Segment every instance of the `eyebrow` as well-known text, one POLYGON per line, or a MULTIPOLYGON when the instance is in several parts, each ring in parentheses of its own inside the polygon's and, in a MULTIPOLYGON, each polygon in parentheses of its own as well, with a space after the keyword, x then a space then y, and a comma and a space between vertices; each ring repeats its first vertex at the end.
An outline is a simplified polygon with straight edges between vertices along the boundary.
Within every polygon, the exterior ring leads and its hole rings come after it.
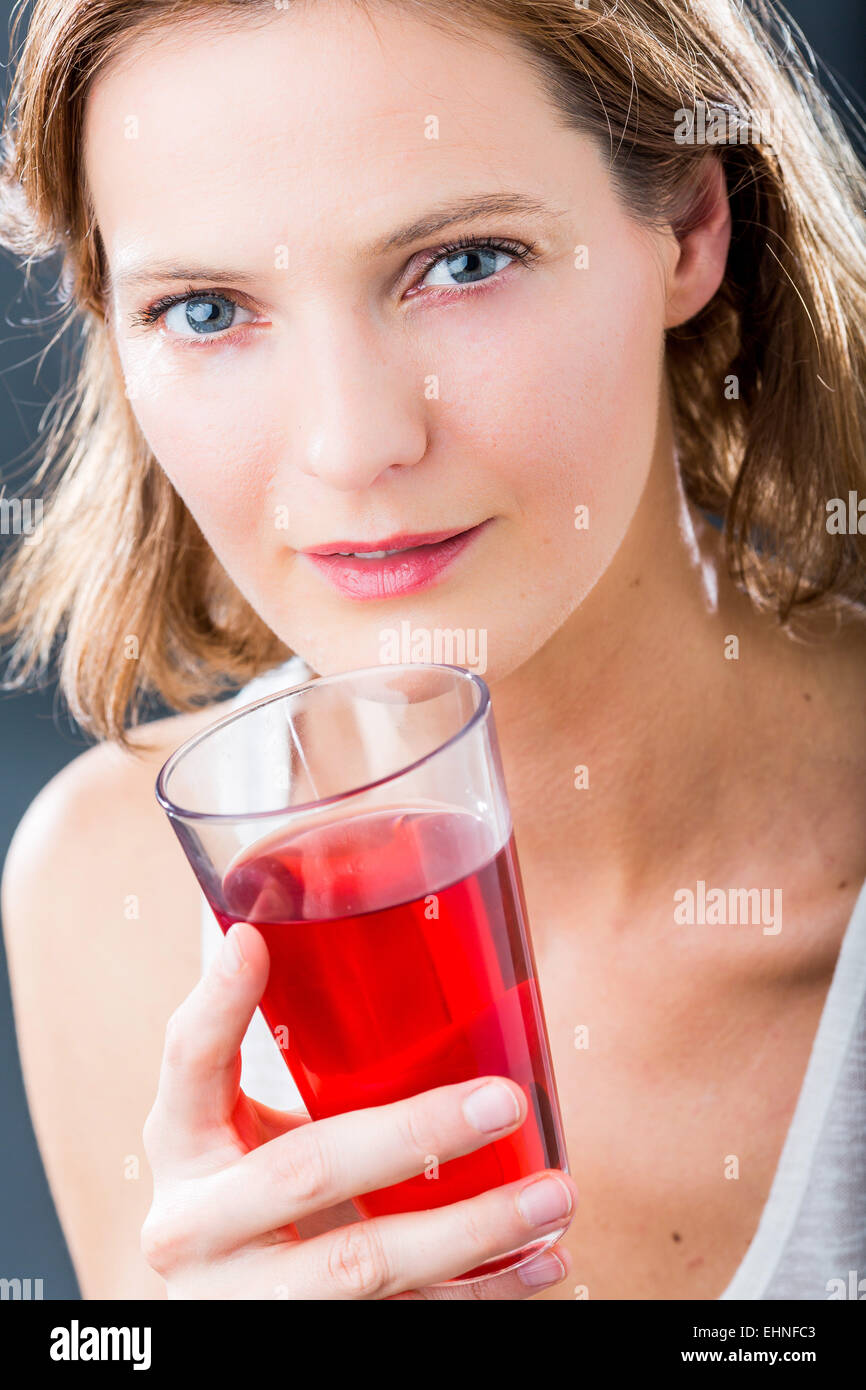
MULTIPOLYGON (((358 259, 380 257, 396 249, 401 249, 435 235, 450 226, 497 216, 538 216, 563 217, 567 210, 551 208, 539 199, 523 193, 498 192, 469 195, 432 210, 359 251, 358 259)), ((176 261, 135 261, 131 259, 115 278, 108 270, 108 288, 138 288, 157 281, 208 282, 214 284, 253 284, 259 277, 239 269, 180 264, 176 261)))
POLYGON ((381 255, 434 235, 453 224, 498 216, 564 216, 566 211, 548 207, 543 201, 529 195, 518 193, 501 192, 497 193, 469 195, 442 207, 437 208, 366 248, 365 255, 381 255))

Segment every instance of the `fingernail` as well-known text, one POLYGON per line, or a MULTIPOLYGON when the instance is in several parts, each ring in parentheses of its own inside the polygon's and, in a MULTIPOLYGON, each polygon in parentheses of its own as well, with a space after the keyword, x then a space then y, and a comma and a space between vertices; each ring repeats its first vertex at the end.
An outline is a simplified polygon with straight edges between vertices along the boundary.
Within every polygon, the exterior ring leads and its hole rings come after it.
POLYGON ((480 1087, 474 1091, 464 1100, 462 1108, 465 1119, 475 1129, 484 1133, 490 1133, 511 1125, 520 1117, 520 1106, 516 1095, 506 1086, 493 1082, 480 1087))
POLYGON ((555 1219, 567 1216, 571 1212, 572 1198, 570 1190, 556 1177, 546 1177, 534 1181, 522 1190, 518 1199, 518 1205, 522 1215, 532 1226, 541 1226, 555 1219))
POLYGON ((225 937, 222 950, 222 962, 225 969, 230 973, 237 973, 243 968, 245 961, 239 942, 236 926, 232 926, 225 937))
POLYGON ((518 1268, 518 1274, 525 1285, 535 1287, 556 1282, 565 1276, 565 1267, 563 1263, 554 1252, 548 1252, 518 1268))

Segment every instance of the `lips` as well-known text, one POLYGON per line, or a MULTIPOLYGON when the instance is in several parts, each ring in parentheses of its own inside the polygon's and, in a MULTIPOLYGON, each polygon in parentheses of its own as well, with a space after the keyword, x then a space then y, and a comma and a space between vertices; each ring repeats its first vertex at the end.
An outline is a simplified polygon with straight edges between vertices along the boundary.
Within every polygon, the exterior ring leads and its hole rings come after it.
POLYGON ((326 579, 342 596, 359 600, 386 599, 418 592, 436 583, 490 523, 489 520, 465 531, 394 535, 383 540, 336 542, 301 552, 302 559, 326 579), (357 554, 376 554, 385 551, 396 551, 400 553, 366 559, 357 558, 357 554))
POLYGON ((302 553, 310 555, 351 555, 385 551, 403 551, 429 545, 434 545, 466 533, 461 531, 450 530, 432 533, 401 533, 379 541, 357 541, 335 542, 319 547, 311 547, 302 553))

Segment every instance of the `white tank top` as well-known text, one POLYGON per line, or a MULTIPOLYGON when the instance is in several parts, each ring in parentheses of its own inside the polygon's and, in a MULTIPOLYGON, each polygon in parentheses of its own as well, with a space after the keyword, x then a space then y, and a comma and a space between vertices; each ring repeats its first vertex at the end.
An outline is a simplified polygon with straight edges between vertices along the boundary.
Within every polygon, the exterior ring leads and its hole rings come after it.
MULTIPOLYGON (((863 884, 849 922, 820 1019, 798 1100, 760 1222, 742 1261, 720 1298, 727 1300, 826 1300, 834 1297, 866 1299, 866 888, 863 884)), ((257 1009, 242 1045, 241 1087, 253 1097, 277 1109, 304 1109, 300 1094, 264 1019, 257 1009)), ((296 657, 251 682, 220 709, 228 710, 305 681, 313 674, 300 658, 296 657)), ((205 969, 222 942, 222 932, 202 894, 202 962, 205 969)))

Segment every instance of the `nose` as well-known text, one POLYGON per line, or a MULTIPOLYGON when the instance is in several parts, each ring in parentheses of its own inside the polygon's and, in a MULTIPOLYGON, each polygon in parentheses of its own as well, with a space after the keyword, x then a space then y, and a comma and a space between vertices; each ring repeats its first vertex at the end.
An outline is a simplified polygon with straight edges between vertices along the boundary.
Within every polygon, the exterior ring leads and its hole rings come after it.
POLYGON ((428 443, 424 376, 399 336, 396 347, 385 342, 380 329, 361 314, 332 311, 308 318, 296 346, 302 365, 295 378, 301 385, 292 410, 295 445, 294 461, 301 471, 343 492, 367 489, 387 470, 412 466, 425 456, 428 443))

